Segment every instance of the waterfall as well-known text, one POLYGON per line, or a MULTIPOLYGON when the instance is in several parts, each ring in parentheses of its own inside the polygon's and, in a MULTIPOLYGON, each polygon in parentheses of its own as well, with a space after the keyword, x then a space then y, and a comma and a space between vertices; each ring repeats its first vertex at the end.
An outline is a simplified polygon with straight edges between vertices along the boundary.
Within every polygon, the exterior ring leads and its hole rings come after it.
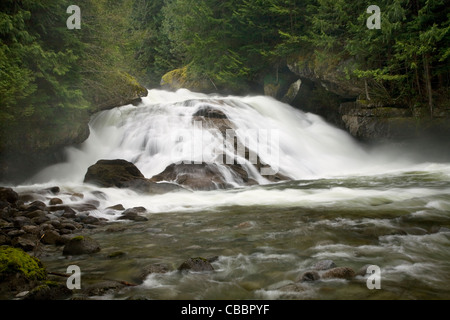
POLYGON ((239 164, 245 171, 249 178, 259 184, 271 183, 270 175, 275 174, 294 180, 325 178, 368 173, 374 171, 381 165, 386 165, 387 161, 377 161, 375 156, 365 150, 346 132, 329 124, 317 115, 306 113, 266 96, 228 97, 214 96, 192 92, 183 89, 176 92, 169 92, 161 90, 151 90, 138 106, 128 105, 101 112, 93 117, 90 123, 90 137, 78 148, 67 148, 67 162, 49 167, 33 178, 35 182, 44 182, 50 179, 58 181, 82 182, 88 167, 101 159, 123 159, 134 163, 148 179, 157 175, 173 164, 214 164, 226 182, 234 187, 241 184, 230 164, 239 164))

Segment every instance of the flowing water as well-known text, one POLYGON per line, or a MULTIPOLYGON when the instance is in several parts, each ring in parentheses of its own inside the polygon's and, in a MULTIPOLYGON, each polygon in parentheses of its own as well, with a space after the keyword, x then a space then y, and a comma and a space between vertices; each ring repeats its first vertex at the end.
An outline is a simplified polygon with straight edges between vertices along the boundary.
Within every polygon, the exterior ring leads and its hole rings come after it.
POLYGON ((102 252, 91 256, 64 258, 58 250, 41 258, 51 269, 63 273, 69 264, 78 264, 87 280, 93 274, 134 282, 144 266, 155 263, 165 263, 176 269, 186 258, 218 256, 212 273, 180 273, 176 271, 148 276, 143 283, 101 298, 114 299, 136 298, 163 299, 450 299, 450 163, 418 160, 411 154, 396 148, 369 148, 359 145, 346 133, 328 124, 318 116, 305 113, 267 97, 215 97, 183 90, 173 93, 152 89, 140 105, 129 105, 100 113, 91 120, 91 136, 81 147, 67 149, 67 162, 49 167, 25 184, 14 188, 20 192, 57 185, 62 189, 60 198, 67 204, 81 202, 73 193, 84 193, 83 201, 96 200, 99 206, 91 215, 109 220, 109 226, 92 231, 92 236, 101 243, 102 252), (133 162, 147 178, 158 174, 171 164, 182 161, 217 161, 216 153, 229 154, 220 131, 209 130, 193 119, 193 115, 206 106, 225 114, 242 140, 247 139, 260 158, 274 170, 293 179, 287 182, 272 183, 249 159, 240 158, 242 166, 259 185, 243 186, 224 163, 217 162, 224 178, 233 188, 222 190, 177 192, 160 195, 143 195, 127 189, 104 188, 82 183, 86 169, 100 159, 123 159, 133 162), (338 266, 347 266, 357 270, 368 263, 381 267, 381 290, 369 290, 364 277, 357 277, 353 280, 322 280, 291 287, 301 274, 317 261, 331 258, 338 266), (116 221, 121 212, 106 208, 120 203, 126 208, 145 206, 149 220, 145 222, 116 221), (111 260, 108 255, 118 251, 125 254, 111 260))

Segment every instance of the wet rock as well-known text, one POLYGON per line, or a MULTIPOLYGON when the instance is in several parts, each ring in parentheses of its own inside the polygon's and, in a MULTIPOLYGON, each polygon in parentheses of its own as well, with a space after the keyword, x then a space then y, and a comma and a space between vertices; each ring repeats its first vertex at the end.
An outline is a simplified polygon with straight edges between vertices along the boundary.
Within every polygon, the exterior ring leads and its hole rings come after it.
POLYGON ((100 223, 100 219, 92 216, 87 215, 85 216, 80 216, 80 221, 85 224, 89 224, 93 225, 98 224, 100 223))
POLYGON ((16 292, 16 293, 29 290, 35 286, 38 282, 47 278, 47 273, 41 262, 36 258, 31 256, 19 248, 15 248, 4 246, 0 247, 0 293, 6 293, 10 294, 16 292))
POLYGON ((25 300, 41 301, 58 300, 66 300, 72 296, 72 290, 68 289, 66 283, 59 283, 52 281, 47 281, 45 283, 35 287, 26 294, 23 298, 25 300))
POLYGON ((30 218, 23 216, 18 216, 13 219, 13 223, 14 227, 19 229, 26 225, 31 225, 33 224, 30 218))
POLYGON ((122 289, 127 286, 121 282, 112 280, 104 280, 87 286, 83 291, 83 293, 89 296, 99 296, 104 295, 110 293, 114 293, 122 289))
POLYGON ((124 160, 119 159, 115 160, 99 160, 96 164, 89 167, 84 179, 84 183, 90 183, 98 185, 102 187, 110 187, 127 188, 130 182, 137 179, 145 179, 144 175, 139 170, 133 163, 124 160))
POLYGON ((46 216, 46 212, 41 210, 36 210, 29 212, 25 213, 25 216, 30 219, 32 219, 36 217, 44 217, 46 216))
POLYGON ((45 203, 41 201, 37 200, 29 204, 26 210, 30 212, 31 211, 41 210, 43 211, 47 209, 47 207, 45 203))
POLYGON ((208 260, 204 258, 200 257, 195 257, 197 258, 190 258, 181 264, 179 268, 177 269, 180 271, 192 271, 197 272, 214 271, 214 268, 208 260))
POLYGON ((101 160, 89 168, 85 176, 84 182, 98 185, 102 187, 108 187, 127 188, 132 189, 138 192, 156 194, 163 194, 184 189, 174 184, 168 183, 161 183, 159 184, 144 177, 144 176, 134 164, 125 160, 118 159, 116 160, 101 160))
POLYGON ((27 226, 22 227, 22 230, 27 233, 33 234, 34 235, 38 235, 40 232, 41 228, 37 226, 29 225, 25 225, 27 226))
MULTIPOLYGON (((217 164, 209 163, 196 164, 187 162, 188 163, 173 164, 169 165, 163 172, 151 178, 151 180, 156 182, 165 181, 171 181, 178 184, 193 190, 212 190, 233 187, 227 183, 225 178, 219 168, 217 164)), ((240 171, 240 174, 235 174, 237 179, 241 173, 243 177, 241 178, 243 184, 246 179, 248 182, 248 174, 240 171)))
POLYGON ((365 277, 367 274, 367 270, 369 266, 372 266, 369 264, 367 264, 363 266, 356 272, 356 276, 360 276, 365 277))
POLYGON ((298 280, 298 282, 309 282, 316 281, 320 279, 320 276, 318 272, 313 270, 314 271, 306 271, 302 274, 298 280))
POLYGON ((52 194, 56 194, 55 195, 60 193, 60 187, 56 186, 52 187, 51 187, 44 190, 44 191, 52 194))
POLYGON ((140 280, 143 281, 151 274, 156 273, 166 273, 171 271, 171 269, 167 264, 155 263, 157 264, 152 264, 145 267, 143 269, 140 275, 140 280))
POLYGON ((78 212, 85 212, 97 210, 97 206, 93 204, 88 203, 85 203, 81 204, 74 204, 70 206, 72 209, 78 212))
POLYGON ((335 268, 338 266, 331 260, 321 260, 317 262, 312 266, 313 271, 314 270, 321 271, 326 270, 333 269, 331 268, 335 268))
POLYGON ((13 238, 11 241, 12 246, 14 247, 23 249, 25 251, 32 251, 36 246, 38 242, 38 238, 34 235, 24 233, 26 234, 13 238))
POLYGON ((51 219, 49 217, 45 216, 38 216, 31 219, 32 224, 33 223, 37 225, 39 225, 47 222, 51 219))
POLYGON ((19 199, 19 196, 13 189, 9 188, 0 187, 0 200, 11 204, 15 204, 19 199))
POLYGON ((219 260, 219 256, 213 256, 206 258, 208 262, 212 263, 219 260))
POLYGON ((114 210, 118 211, 122 211, 125 210, 124 206, 122 204, 119 204, 105 208, 108 209, 114 210))
POLYGON ((52 198, 51 200, 50 198, 49 205, 56 205, 63 204, 63 201, 59 198, 52 198))
POLYGON ((322 276, 323 280, 324 279, 336 278, 349 280, 355 278, 356 274, 354 270, 348 267, 339 267, 331 269, 330 269, 325 272, 322 276))
POLYGON ((123 220, 142 221, 148 221, 148 219, 147 218, 140 215, 141 214, 146 212, 147 211, 146 208, 142 207, 136 207, 125 210, 122 214, 123 215, 117 219, 119 220, 123 220))
POLYGON ((42 243, 49 245, 63 245, 67 243, 68 242, 66 239, 62 238, 60 234, 57 231, 53 230, 49 230, 45 232, 41 240, 42 243))
POLYGON ((83 236, 78 236, 71 239, 64 247, 63 251, 63 255, 77 255, 97 253, 101 250, 99 243, 95 240, 89 237, 83 236))

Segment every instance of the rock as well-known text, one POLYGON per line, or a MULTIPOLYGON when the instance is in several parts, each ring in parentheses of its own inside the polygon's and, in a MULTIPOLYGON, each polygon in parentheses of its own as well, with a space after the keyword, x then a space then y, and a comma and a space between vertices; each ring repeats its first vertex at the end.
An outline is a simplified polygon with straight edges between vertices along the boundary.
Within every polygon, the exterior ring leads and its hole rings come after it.
POLYGON ((66 283, 59 283, 52 281, 47 281, 45 283, 35 287, 26 294, 23 298, 25 300, 44 301, 57 300, 66 300, 72 296, 72 290, 68 289, 66 283))
POLYGON ((104 295, 108 293, 112 293, 116 292, 125 287, 125 286, 126 285, 121 282, 112 280, 103 280, 105 281, 100 281, 96 283, 88 285, 83 291, 83 292, 89 296, 97 296, 104 295))
POLYGON ((287 92, 283 97, 281 100, 283 102, 288 104, 292 103, 297 96, 299 92, 302 82, 300 79, 291 84, 287 92))
POLYGON ((51 200, 50 198, 49 205, 54 205, 63 204, 63 201, 59 198, 52 198, 51 200))
POLYGON ((49 230, 45 232, 42 239, 41 240, 42 243, 49 245, 63 245, 67 243, 67 241, 63 238, 60 235, 57 231, 53 230, 49 230))
POLYGON ((349 280, 355 278, 356 274, 354 270, 348 267, 339 267, 331 269, 330 269, 325 272, 322 276, 323 280, 324 279, 336 278, 349 280))
POLYGON ((118 218, 118 220, 123 220, 142 221, 148 221, 148 219, 147 218, 140 215, 141 213, 145 213, 147 210, 143 207, 135 207, 133 208, 127 209, 127 210, 123 212, 121 217, 118 218))
POLYGON ((41 228, 37 226, 29 225, 25 225, 27 226, 22 227, 22 230, 27 233, 34 234, 32 235, 37 235, 41 232, 40 231, 41 228))
POLYGON ((163 89, 175 91, 179 89, 186 89, 197 92, 210 93, 216 92, 217 90, 211 80, 207 78, 193 80, 188 78, 188 68, 187 66, 177 69, 170 71, 162 76, 160 84, 163 89))
POLYGON ((31 256, 21 249, 4 246, 0 246, 0 294, 5 294, 15 296, 18 292, 28 291, 35 287, 39 282, 47 279, 47 272, 39 259, 31 256))
POLYGON ((37 200, 35 201, 34 201, 27 206, 26 211, 30 211, 28 212, 39 210, 43 211, 47 209, 47 207, 45 203, 41 201, 37 200))
POLYGON ((314 271, 306 271, 302 274, 298 280, 298 282, 310 282, 315 281, 320 279, 320 276, 318 272, 313 270, 314 271))
POLYGON ((179 268, 177 269, 180 271, 190 271, 197 272, 214 271, 214 269, 210 262, 206 259, 201 257, 197 257, 195 258, 190 258, 181 264, 179 268))
POLYGON ((14 227, 19 229, 26 225, 30 225, 33 224, 30 218, 23 216, 18 216, 13 219, 13 223, 14 227))
POLYGON ((127 188, 132 180, 144 180, 145 178, 136 166, 130 162, 118 159, 119 160, 100 160, 93 166, 89 167, 84 179, 84 183, 90 183, 98 185, 102 187, 110 187, 127 188))
POLYGON ((43 265, 39 259, 31 256, 22 250, 22 249, 5 246, 0 246, 0 293, 4 292, 10 294, 13 292, 20 292, 30 290, 39 281, 47 279, 47 273, 43 265))
POLYGON ((82 236, 78 236, 71 239, 64 247, 63 251, 63 255, 77 255, 97 253, 101 250, 100 246, 97 241, 89 237, 82 236))
POLYGON ((44 190, 46 192, 53 194, 59 194, 60 192, 60 187, 56 186, 52 187, 51 187, 44 190))
POLYGON ((50 218, 46 216, 38 216, 33 218, 32 217, 31 222, 37 225, 39 225, 47 222, 50 221, 50 218))
POLYGON ((367 264, 363 266, 356 272, 356 276, 360 276, 365 277, 367 274, 367 270, 369 266, 372 266, 369 264, 367 264))
POLYGON ((9 188, 0 187, 0 200, 11 204, 15 204, 19 199, 19 196, 13 189, 9 188))
POLYGON ((166 273, 171 271, 171 270, 167 264, 156 263, 156 264, 149 265, 145 267, 144 268, 141 273, 140 276, 140 280, 143 281, 148 277, 148 275, 155 273, 166 273))
POLYGON ((312 266, 313 271, 314 270, 316 270, 321 271, 330 269, 335 268, 337 267, 335 263, 331 260, 322 260, 317 262, 312 266))
POLYGON ((46 216, 46 212, 41 210, 33 210, 35 211, 28 212, 24 214, 27 218, 32 219, 36 217, 44 217, 46 216))
POLYGON ((121 204, 116 204, 118 205, 111 206, 105 209, 117 210, 115 211, 121 211, 125 210, 124 206, 121 204))
POLYGON ((80 218, 81 222, 85 224, 89 224, 94 225, 100 223, 100 219, 97 218, 92 216, 86 215, 88 216, 80 216, 80 218))
POLYGON ((156 183, 145 178, 136 166, 130 162, 118 159, 119 160, 100 160, 94 165, 88 168, 88 171, 85 176, 85 183, 92 183, 104 187, 130 188, 138 192, 156 194, 163 194, 169 192, 181 190, 184 189, 179 186, 168 183, 156 183))
POLYGON ((9 236, 1 234, 0 235, 0 246, 9 245, 11 244, 11 240, 9 236))
MULTIPOLYGON (((233 186, 227 183, 217 164, 213 163, 191 164, 179 163, 181 164, 171 164, 161 173, 151 178, 151 180, 156 182, 163 181, 170 181, 178 184, 193 190, 212 190, 229 188, 233 186)), ((245 185, 249 180, 247 172, 238 165, 233 165, 232 174, 245 185)))
POLYGON ((38 242, 38 238, 34 235, 30 234, 26 234, 19 236, 12 239, 11 242, 12 246, 14 247, 23 249, 25 251, 32 251, 36 246, 38 242))
POLYGON ((85 212, 97 210, 97 206, 96 206, 93 204, 85 203, 81 203, 83 204, 73 204, 69 207, 73 210, 80 213, 81 212, 85 212))

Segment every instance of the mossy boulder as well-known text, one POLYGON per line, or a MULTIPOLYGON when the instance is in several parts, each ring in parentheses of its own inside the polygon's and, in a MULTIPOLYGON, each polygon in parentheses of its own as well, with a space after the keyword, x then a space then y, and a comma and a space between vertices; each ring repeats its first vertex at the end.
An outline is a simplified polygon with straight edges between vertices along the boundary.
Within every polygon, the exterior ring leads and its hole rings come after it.
POLYGON ((0 249, 0 282, 12 275, 16 275, 18 274, 30 280, 42 280, 46 279, 47 275, 46 271, 44 267, 40 261, 36 258, 31 256, 21 249, 6 246, 2 246, 0 249))
POLYGON ((7 246, 0 246, 0 295, 1 299, 9 299, 19 292, 28 291, 40 284, 44 280, 47 278, 47 273, 45 268, 38 259, 29 255, 21 249, 7 246))
POLYGON ((211 80, 205 78, 201 79, 197 78, 194 78, 190 75, 188 66, 173 70, 163 75, 160 84, 163 89, 175 91, 182 88, 194 91, 206 93, 211 93, 217 91, 217 88, 215 88, 211 80))

